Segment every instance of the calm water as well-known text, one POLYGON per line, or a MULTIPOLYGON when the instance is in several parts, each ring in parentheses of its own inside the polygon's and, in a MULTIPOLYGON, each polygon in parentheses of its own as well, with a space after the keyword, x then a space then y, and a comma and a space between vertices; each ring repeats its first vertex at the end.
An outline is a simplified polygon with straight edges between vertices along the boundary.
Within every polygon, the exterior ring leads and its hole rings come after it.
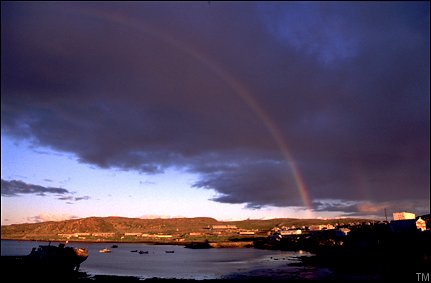
MULTIPOLYGON (((110 248, 114 244, 104 243, 69 243, 68 246, 88 248, 89 254, 88 259, 82 263, 80 270, 92 275, 102 274, 113 275, 136 276, 142 278, 151 278, 155 277, 166 278, 204 279, 225 278, 244 276, 262 276, 287 278, 324 278, 328 272, 312 268, 296 267, 288 265, 299 261, 298 257, 308 254, 295 252, 263 250, 250 248, 234 249, 188 249, 181 246, 163 245, 151 245, 134 243, 126 244, 117 244, 119 248, 110 248), (99 253, 99 249, 109 248, 112 253, 99 253), (130 251, 139 250, 148 251, 148 254, 141 254, 130 251), (174 251, 174 253, 168 253, 164 251, 174 251)), ((1 241, 1 255, 26 255, 31 251, 32 247, 36 247, 40 244, 46 244, 46 242, 8 241, 1 241)), ((58 243, 51 243, 57 246, 58 243)))

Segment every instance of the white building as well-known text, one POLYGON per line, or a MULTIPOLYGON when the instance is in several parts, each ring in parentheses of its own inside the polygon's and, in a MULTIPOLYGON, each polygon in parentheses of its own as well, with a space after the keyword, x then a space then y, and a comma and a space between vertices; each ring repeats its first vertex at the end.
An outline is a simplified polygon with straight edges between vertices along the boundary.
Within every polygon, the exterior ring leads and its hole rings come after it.
POLYGON ((327 230, 332 230, 336 228, 331 224, 322 224, 320 225, 310 225, 309 228, 310 231, 314 231, 327 230))
POLYGON ((419 228, 421 231, 425 231, 426 229, 426 222, 422 219, 421 218, 420 216, 416 222, 416 226, 418 230, 419 228))
POLYGON ((302 234, 302 230, 298 229, 294 230, 290 230, 282 231, 281 230, 280 235, 284 236, 287 235, 298 235, 302 234))
POLYGON ((255 231, 240 231, 239 234, 242 235, 254 235, 255 233, 255 231))
POLYGON ((393 215, 393 220, 395 221, 400 220, 404 220, 415 219, 415 217, 416 217, 414 213, 404 212, 394 212, 393 215))

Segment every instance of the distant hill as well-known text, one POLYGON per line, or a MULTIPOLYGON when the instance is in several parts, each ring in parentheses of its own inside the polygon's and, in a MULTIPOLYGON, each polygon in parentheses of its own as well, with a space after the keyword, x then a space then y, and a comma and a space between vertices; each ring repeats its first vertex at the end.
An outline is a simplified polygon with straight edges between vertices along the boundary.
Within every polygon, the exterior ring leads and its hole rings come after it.
POLYGON ((3 239, 11 235, 21 236, 25 235, 42 235, 68 233, 92 233, 99 232, 130 233, 134 232, 159 233, 169 233, 178 229, 188 233, 189 230, 200 229, 209 225, 215 225, 220 222, 212 218, 203 218, 205 217, 194 218, 151 219, 129 218, 121 217, 91 217, 87 218, 67 220, 63 221, 53 221, 37 223, 19 224, 14 224, 5 226, 1 226, 1 238, 3 239))
POLYGON ((276 226, 306 226, 316 224, 328 224, 369 221, 365 219, 333 219, 329 220, 282 218, 266 220, 253 220, 231 221, 224 222, 211 218, 206 217, 188 218, 154 219, 148 219, 117 217, 90 217, 88 218, 67 220, 63 221, 53 221, 38 223, 16 224, 1 226, 1 239, 31 239, 35 240, 50 239, 55 239, 58 234, 85 233, 112 233, 121 234, 128 233, 173 234, 182 235, 194 232, 205 232, 214 225, 234 225, 240 229, 267 231, 276 226))

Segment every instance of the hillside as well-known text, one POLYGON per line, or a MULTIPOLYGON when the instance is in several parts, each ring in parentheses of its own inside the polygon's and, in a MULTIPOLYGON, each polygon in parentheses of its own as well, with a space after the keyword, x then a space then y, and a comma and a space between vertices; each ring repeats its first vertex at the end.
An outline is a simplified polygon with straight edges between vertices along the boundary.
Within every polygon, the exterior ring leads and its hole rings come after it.
POLYGON ((191 218, 153 219, 147 219, 116 217, 88 217, 90 218, 77 219, 62 221, 25 224, 17 224, 1 226, 1 239, 30 240, 63 240, 65 236, 61 236, 63 233, 69 235, 78 233, 91 234, 109 234, 111 235, 94 238, 90 235, 86 235, 81 237, 76 236, 72 236, 71 240, 82 240, 93 241, 110 240, 115 241, 119 240, 126 241, 145 241, 140 237, 125 237, 125 233, 136 233, 152 235, 172 235, 172 239, 165 239, 165 241, 178 241, 203 240, 207 239, 214 240, 226 240, 238 232, 224 231, 220 234, 209 233, 210 229, 213 225, 234 225, 240 230, 255 230, 260 236, 264 235, 275 226, 306 226, 316 224, 324 224, 342 222, 346 223, 350 222, 365 221, 362 219, 335 219, 329 220, 284 218, 265 220, 250 220, 222 222, 212 218, 203 217, 191 218), (190 237, 190 233, 198 234, 194 237, 190 237))
POLYGON ((209 225, 215 225, 218 223, 215 219, 209 218, 186 218, 164 219, 145 219, 117 217, 89 217, 91 218, 76 219, 61 221, 54 221, 38 223, 22 224, 14 224, 5 226, 1 226, 1 239, 11 236, 35 235, 43 235, 67 233, 90 233, 99 232, 130 233, 139 231, 149 233, 169 233, 178 229, 185 233, 191 230, 200 229, 209 225))

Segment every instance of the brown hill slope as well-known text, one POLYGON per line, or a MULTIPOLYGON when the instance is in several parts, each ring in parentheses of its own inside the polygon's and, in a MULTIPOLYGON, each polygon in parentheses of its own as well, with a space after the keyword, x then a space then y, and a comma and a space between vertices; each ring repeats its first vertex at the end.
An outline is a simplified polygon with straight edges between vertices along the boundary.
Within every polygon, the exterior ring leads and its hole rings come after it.
POLYGON ((67 220, 54 222, 54 221, 40 223, 14 224, 5 226, 1 226, 1 239, 13 238, 21 238, 26 235, 34 236, 37 235, 53 235, 71 233, 99 233, 103 232, 126 233, 134 232, 157 233, 170 233, 174 231, 184 233, 198 229, 202 229, 218 223, 215 219, 202 217, 198 218, 153 219, 126 218, 122 217, 91 217, 87 218, 67 220))
POLYGON ((153 219, 148 219, 117 217, 89 217, 89 218, 66 220, 65 221, 24 224, 17 224, 1 226, 1 239, 42 239, 45 237, 57 236, 59 234, 84 233, 100 233, 107 232, 119 234, 130 233, 171 234, 183 235, 192 232, 205 232, 213 225, 234 225, 241 229, 256 229, 260 231, 267 231, 276 226, 285 226, 289 227, 293 225, 299 227, 305 225, 335 223, 343 222, 346 223, 368 221, 364 219, 333 219, 329 220, 309 219, 300 219, 284 218, 265 220, 249 220, 222 222, 212 218, 203 217, 191 218, 153 219))

